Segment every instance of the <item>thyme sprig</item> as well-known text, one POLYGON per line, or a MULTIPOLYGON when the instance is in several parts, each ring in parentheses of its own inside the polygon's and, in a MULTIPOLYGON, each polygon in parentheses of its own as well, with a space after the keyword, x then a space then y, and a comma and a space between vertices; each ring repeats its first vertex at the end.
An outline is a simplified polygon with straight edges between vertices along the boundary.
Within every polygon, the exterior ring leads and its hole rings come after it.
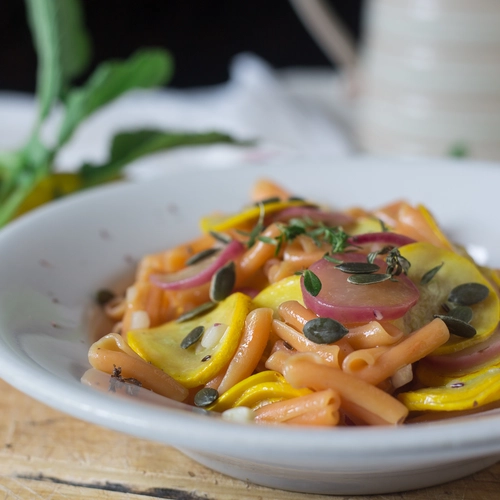
POLYGON ((281 233, 276 237, 271 237, 261 234, 264 229, 264 222, 263 209, 261 206, 261 213, 259 219, 250 232, 238 231, 242 234, 248 236, 247 246, 250 247, 258 240, 268 244, 272 244, 276 246, 275 255, 279 254, 284 244, 292 241, 297 237, 301 235, 305 235, 311 238, 315 245, 319 247, 326 242, 332 247, 329 253, 335 254, 344 252, 350 245, 348 241, 349 235, 340 227, 332 227, 327 225, 320 221, 314 221, 308 217, 290 219, 289 223, 277 223, 281 233))
POLYGON ((376 258, 381 255, 387 255, 386 260, 387 267, 386 274, 391 275, 393 278, 402 274, 407 274, 411 266, 410 262, 404 257, 400 253, 398 247, 386 246, 379 250, 369 253, 366 260, 370 263, 374 263, 376 258))

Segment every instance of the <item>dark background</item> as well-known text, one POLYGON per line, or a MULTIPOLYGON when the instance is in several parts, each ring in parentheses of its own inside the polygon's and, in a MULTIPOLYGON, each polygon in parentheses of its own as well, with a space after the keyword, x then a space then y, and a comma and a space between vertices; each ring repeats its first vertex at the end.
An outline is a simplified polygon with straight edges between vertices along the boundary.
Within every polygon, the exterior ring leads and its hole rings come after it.
MULTIPOLYGON (((176 63, 176 71, 171 86, 184 87, 215 84, 226 81, 228 64, 235 54, 245 51, 251 51, 266 59, 270 64, 277 68, 297 66, 332 66, 304 28, 287 0, 83 0, 87 27, 91 34, 94 47, 93 68, 100 61, 111 58, 124 58, 141 46, 162 46, 172 50, 176 63)), ((23 0, 0 0, 0 89, 34 92, 35 87, 36 60, 26 20, 23 0)), ((354 35, 359 38, 359 13, 363 0, 330 0, 333 6, 354 35)))

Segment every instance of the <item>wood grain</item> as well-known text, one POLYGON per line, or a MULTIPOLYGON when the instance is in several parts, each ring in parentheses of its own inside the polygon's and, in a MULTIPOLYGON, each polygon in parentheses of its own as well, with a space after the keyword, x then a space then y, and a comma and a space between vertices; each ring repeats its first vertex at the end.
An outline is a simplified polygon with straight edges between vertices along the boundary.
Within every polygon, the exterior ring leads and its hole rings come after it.
POLYGON ((153 498, 179 500, 256 500, 260 499, 295 500, 348 499, 425 500, 498 500, 500 493, 500 463, 468 478, 437 487, 404 493, 365 497, 323 496, 291 493, 252 485, 211 471, 189 459, 173 448, 124 435, 75 419, 35 401, 0 380, 0 500, 17 500, 122 499, 131 500, 153 498))

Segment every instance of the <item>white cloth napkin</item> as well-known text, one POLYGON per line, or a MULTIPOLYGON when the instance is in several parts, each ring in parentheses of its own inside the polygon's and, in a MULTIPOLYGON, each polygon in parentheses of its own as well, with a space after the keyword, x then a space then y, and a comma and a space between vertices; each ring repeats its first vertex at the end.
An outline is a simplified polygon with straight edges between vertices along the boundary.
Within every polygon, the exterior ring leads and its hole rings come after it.
MULTIPOLYGON (((230 78, 226 84, 187 90, 167 89, 155 91, 133 92, 114 102, 88 119, 58 156, 58 168, 71 171, 85 161, 96 163, 106 161, 111 137, 118 131, 129 131, 142 128, 152 128, 199 132, 213 130, 227 133, 239 139, 256 140, 256 145, 251 147, 220 145, 181 148, 143 158, 130 166, 127 173, 133 178, 149 177, 161 172, 205 166, 223 168, 250 163, 283 161, 301 156, 324 156, 335 157, 356 151, 351 137, 349 104, 344 97, 340 81, 332 71, 297 70, 281 72, 273 70, 266 62, 252 54, 241 54, 234 59, 230 67, 230 78)), ((35 104, 31 97, 0 94, 0 145, 2 149, 14 147, 22 143, 28 134, 35 116, 35 104)), ((44 131, 44 138, 50 142, 60 117, 56 111, 44 131)))

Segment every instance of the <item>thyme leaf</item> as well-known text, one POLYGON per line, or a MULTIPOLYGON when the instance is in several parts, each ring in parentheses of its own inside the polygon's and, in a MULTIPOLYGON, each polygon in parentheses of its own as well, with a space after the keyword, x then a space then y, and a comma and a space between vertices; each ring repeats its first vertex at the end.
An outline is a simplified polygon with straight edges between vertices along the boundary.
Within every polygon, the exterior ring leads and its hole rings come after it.
POLYGON ((322 286, 321 282, 317 275, 308 269, 307 269, 302 272, 304 282, 304 286, 306 290, 310 294, 315 297, 318 295, 321 290, 322 286))
POLYGON ((443 267, 444 263, 443 261, 441 264, 431 269, 424 274, 421 279, 420 284, 424 285, 429 283, 435 276, 439 270, 443 267))

